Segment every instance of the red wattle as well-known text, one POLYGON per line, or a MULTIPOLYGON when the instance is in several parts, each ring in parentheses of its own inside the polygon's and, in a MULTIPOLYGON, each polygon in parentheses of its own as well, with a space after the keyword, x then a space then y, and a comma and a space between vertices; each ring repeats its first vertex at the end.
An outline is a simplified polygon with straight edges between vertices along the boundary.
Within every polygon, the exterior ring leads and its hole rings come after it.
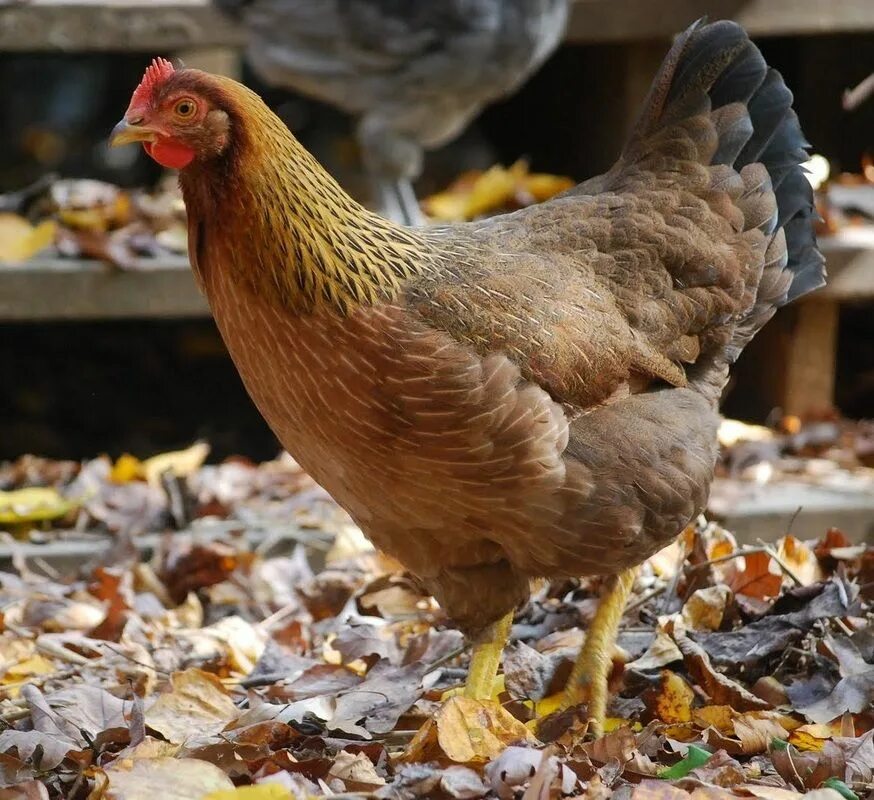
POLYGON ((147 154, 162 166, 172 169, 183 169, 195 158, 195 152, 190 147, 168 139, 151 142, 144 142, 143 147, 147 154))

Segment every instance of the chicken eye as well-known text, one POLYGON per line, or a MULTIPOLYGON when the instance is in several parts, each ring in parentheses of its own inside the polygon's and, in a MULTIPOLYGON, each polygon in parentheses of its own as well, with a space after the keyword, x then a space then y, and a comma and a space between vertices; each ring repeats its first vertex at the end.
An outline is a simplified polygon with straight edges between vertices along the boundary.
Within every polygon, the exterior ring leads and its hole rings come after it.
POLYGON ((186 98, 178 101, 175 106, 174 110, 177 116, 184 119, 192 117, 195 113, 197 108, 194 101, 186 98))

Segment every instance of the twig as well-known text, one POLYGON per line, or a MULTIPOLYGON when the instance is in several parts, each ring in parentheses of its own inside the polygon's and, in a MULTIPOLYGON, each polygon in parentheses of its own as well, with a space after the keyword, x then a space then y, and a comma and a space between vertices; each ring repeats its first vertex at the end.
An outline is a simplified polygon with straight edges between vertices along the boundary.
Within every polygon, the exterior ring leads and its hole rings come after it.
POLYGON ((429 673, 441 666, 466 652, 470 645, 467 643, 451 651, 450 651, 426 666, 425 670, 425 674, 429 673))
POLYGON ((663 593, 667 588, 667 584, 655 588, 646 593, 632 603, 627 606, 623 613, 623 616, 640 608, 652 599, 663 593))
POLYGON ((690 570, 697 570, 702 569, 708 566, 725 562, 742 557, 759 553, 768 553, 765 547, 753 547, 738 550, 733 553, 727 555, 712 559, 690 566, 690 570))
POLYGON ((874 72, 855 87, 844 91, 842 99, 842 108, 846 111, 850 111, 855 109, 861 105, 874 91, 874 72))
POLYGON ((769 545, 761 540, 758 541, 765 553, 771 557, 777 564, 780 568, 790 579, 795 585, 797 587, 803 586, 803 582, 798 577, 780 557, 774 549, 769 545))

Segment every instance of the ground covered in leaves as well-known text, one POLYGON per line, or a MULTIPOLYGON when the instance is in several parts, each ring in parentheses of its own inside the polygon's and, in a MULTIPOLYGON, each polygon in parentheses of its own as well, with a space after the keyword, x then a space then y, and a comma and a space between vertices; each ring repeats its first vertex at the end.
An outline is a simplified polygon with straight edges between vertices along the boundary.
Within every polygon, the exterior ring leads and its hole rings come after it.
POLYGON ((740 547, 728 531, 702 521, 643 566, 623 622, 611 679, 613 693, 607 736, 592 742, 581 708, 536 721, 565 680, 597 602, 599 579, 539 585, 527 607, 519 609, 491 706, 443 695, 464 682, 469 654, 462 636, 398 565, 372 550, 327 497, 287 458, 257 466, 239 459, 204 467, 204 447, 142 461, 129 456, 77 464, 26 458, 0 468, 0 522, 15 565, 0 573, 0 769, 0 800, 67 798, 74 800, 284 800, 315 797, 434 798, 765 798, 874 796, 874 547, 853 544, 836 529, 809 543, 788 536, 772 545, 740 547), (48 527, 113 539, 113 547, 73 565, 47 562, 20 548, 51 536, 48 527), (272 537, 253 548, 241 531, 293 521, 291 538, 272 537), (146 560, 133 545, 143 531, 174 529, 152 547, 146 560), (215 523, 208 537, 190 529, 191 520, 215 523))

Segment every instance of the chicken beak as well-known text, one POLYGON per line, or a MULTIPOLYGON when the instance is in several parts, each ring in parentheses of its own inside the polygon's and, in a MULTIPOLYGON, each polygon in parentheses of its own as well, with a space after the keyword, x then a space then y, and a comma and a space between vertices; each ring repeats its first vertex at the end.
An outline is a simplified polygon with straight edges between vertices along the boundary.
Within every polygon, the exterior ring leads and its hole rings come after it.
POLYGON ((156 135, 154 131, 142 125, 141 121, 130 122, 126 119, 122 119, 113 129, 108 140, 111 147, 140 142, 149 142, 154 141, 156 135))

